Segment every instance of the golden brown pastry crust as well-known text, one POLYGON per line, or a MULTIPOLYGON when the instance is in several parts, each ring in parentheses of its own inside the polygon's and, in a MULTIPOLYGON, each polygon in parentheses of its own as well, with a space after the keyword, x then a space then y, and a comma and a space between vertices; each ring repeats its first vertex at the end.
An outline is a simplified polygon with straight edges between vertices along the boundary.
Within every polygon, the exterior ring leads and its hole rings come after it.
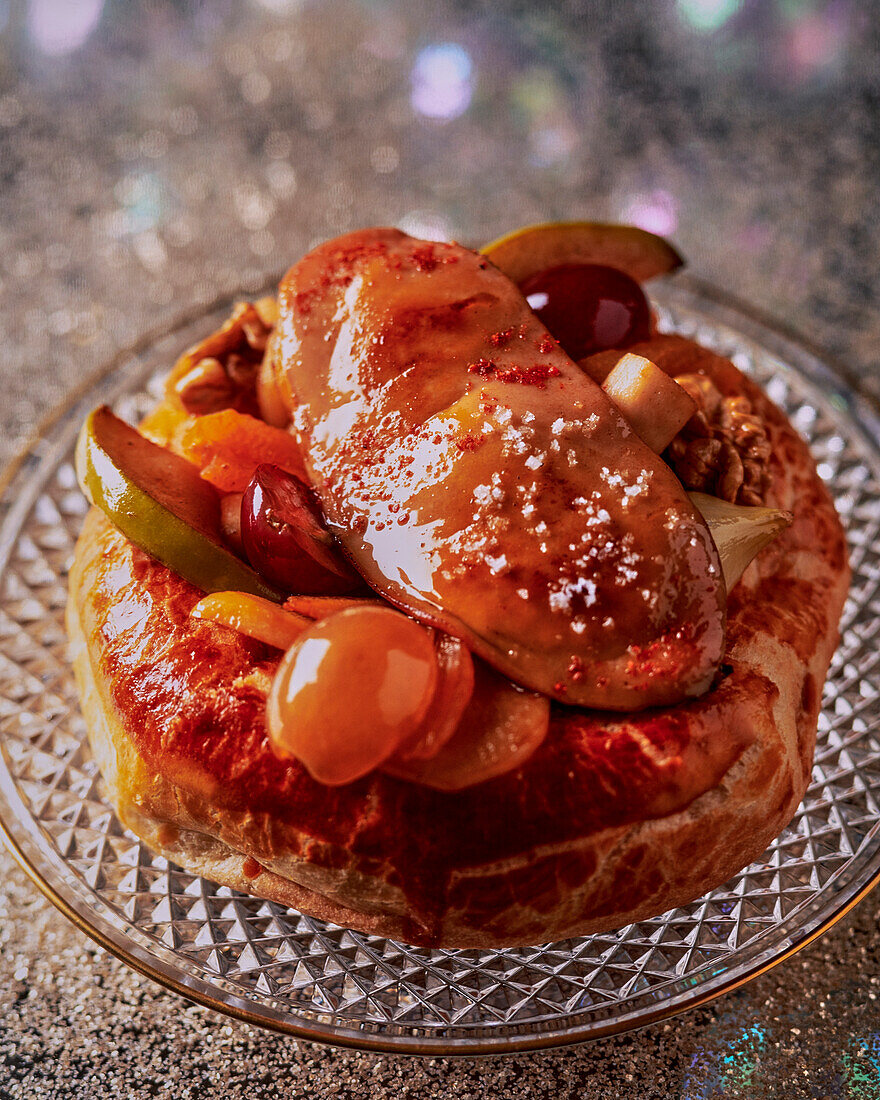
POLYGON ((772 443, 769 502, 794 511, 795 523, 750 567, 730 596, 727 652, 721 680, 709 694, 671 709, 620 716, 555 706, 547 741, 523 767, 480 786, 450 795, 377 774, 342 788, 321 787, 294 761, 280 761, 269 748, 263 724, 263 702, 278 653, 222 628, 187 617, 200 593, 128 543, 94 510, 87 519, 71 574, 69 623, 83 703, 94 750, 120 817, 150 845, 191 871, 340 924, 425 945, 489 947, 550 940, 612 928, 690 901, 752 861, 790 820, 808 784, 822 685, 837 637, 837 624, 848 583, 844 540, 838 519, 805 446, 778 410, 728 362, 677 337, 656 337, 637 348, 672 374, 703 369, 724 394, 745 393, 767 424, 772 443))

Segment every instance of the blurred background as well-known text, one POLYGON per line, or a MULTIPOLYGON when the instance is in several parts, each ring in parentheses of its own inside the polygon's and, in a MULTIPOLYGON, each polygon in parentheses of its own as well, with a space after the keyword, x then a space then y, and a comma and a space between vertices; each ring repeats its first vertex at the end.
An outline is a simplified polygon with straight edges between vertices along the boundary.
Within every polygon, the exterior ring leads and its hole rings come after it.
POLYGON ((313 242, 364 224, 391 223, 417 234, 478 244, 522 223, 558 218, 624 219, 672 237, 696 273, 794 326, 865 374, 874 367, 880 342, 875 302, 880 284, 880 6, 863 0, 570 0, 554 4, 392 0, 0 0, 0 269, 3 377, 7 382, 0 461, 10 455, 38 417, 85 373, 142 334, 225 294, 252 291, 279 274, 313 242))
MULTIPOLYGON (((528 221, 581 218, 629 221, 672 238, 696 274, 800 332, 843 362, 865 391, 880 399, 880 9, 873 0, 567 0, 555 3, 388 0, 0 0, 0 465, 17 452, 48 411, 119 350, 226 295, 255 293, 318 240, 364 225, 390 222, 418 235, 479 244, 528 221)), ((163 994, 90 945, 0 855, 0 1096, 156 1095, 148 1081, 177 1078, 177 1096, 246 1095, 249 1079, 290 1084, 264 1095, 324 1095, 332 1084, 346 1096, 555 1095, 806 1097, 880 1097, 880 1017, 873 992, 880 974, 877 903, 870 900, 818 944, 745 990, 671 1024, 550 1058, 445 1066, 318 1051, 255 1033, 163 994)))

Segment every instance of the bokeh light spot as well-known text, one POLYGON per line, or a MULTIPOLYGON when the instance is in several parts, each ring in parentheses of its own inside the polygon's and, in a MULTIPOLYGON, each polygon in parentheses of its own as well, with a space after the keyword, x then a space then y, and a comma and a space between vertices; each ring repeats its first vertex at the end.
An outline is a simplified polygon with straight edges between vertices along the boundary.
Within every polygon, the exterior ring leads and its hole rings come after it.
POLYGON ((832 68, 841 61, 846 49, 847 29, 844 21, 837 19, 833 12, 823 15, 807 15, 792 21, 789 34, 788 48, 789 64, 793 73, 804 76, 832 68))
POLYGON ((784 18, 788 20, 796 20, 815 11, 819 5, 820 0, 777 0, 776 5, 784 18))
POLYGON ((265 172, 270 189, 277 196, 282 199, 290 199, 295 195, 298 183, 295 170, 286 160, 272 160, 266 167, 265 172))
POLYGON ((545 167, 566 161, 575 147, 577 140, 577 133, 565 123, 555 126, 539 127, 530 134, 530 141, 532 152, 531 160, 536 166, 545 167))
POLYGON ((656 189, 649 192, 630 196, 623 204, 621 214, 624 222, 663 236, 671 235, 678 227, 678 203, 671 193, 662 189, 656 189))
POLYGON ((842 1054, 844 1077, 847 1087, 847 1095, 856 1099, 863 1097, 867 1100, 877 1095, 876 1086, 880 1078, 880 1032, 862 1037, 853 1035, 848 1044, 848 1048, 842 1054))
POLYGON ((60 56, 74 51, 85 43, 98 24, 104 7, 104 0, 29 0, 26 21, 29 36, 34 45, 44 54, 50 56, 60 56))
POLYGON ((240 85, 242 96, 248 103, 257 104, 264 102, 269 96, 271 92, 271 83, 268 77, 262 72, 258 70, 252 70, 244 75, 241 80, 240 85))
POLYGON ((256 0, 258 6, 280 15, 296 11, 302 7, 304 0, 256 0))
POLYGON ((682 1085, 681 1100, 704 1100, 709 1097, 734 1095, 753 1096, 759 1095, 754 1087, 766 1046, 766 1037, 763 1027, 757 1024, 748 1025, 739 1033, 729 1038, 725 1037, 726 1025, 733 1022, 732 1014, 725 1014, 708 1032, 716 1041, 715 1047, 699 1048, 694 1055, 682 1085))
POLYGON ((445 217, 437 212, 428 210, 414 210, 407 213, 400 221, 399 228, 410 235, 423 240, 446 241, 454 238, 451 225, 445 217))
POLYGON ((379 174, 389 174, 395 171, 399 165, 399 154, 395 146, 383 145, 375 148, 370 155, 370 162, 374 171, 379 174))
POLYGON ((411 103, 414 109, 424 116, 441 119, 453 119, 464 113, 471 103, 474 87, 472 62, 468 53, 459 45, 452 43, 442 43, 426 47, 417 54, 412 73, 411 103))
POLYGON ((161 223, 167 210, 165 187, 161 179, 153 173, 124 177, 114 187, 114 196, 123 209, 122 217, 114 221, 114 235, 141 233, 152 229, 161 223))
POLYGON ((742 0, 677 0, 677 7, 681 19, 693 29, 703 32, 709 32, 719 29, 733 17, 742 8, 742 0))
POLYGON ((255 232, 264 229, 275 212, 276 206, 274 200, 252 183, 243 183, 233 187, 233 199, 235 210, 241 223, 248 229, 255 232))
POLYGON ((547 167, 564 163, 570 156, 577 144, 581 133, 572 121, 566 97, 555 74, 551 70, 535 67, 527 71, 517 79, 512 89, 511 98, 513 109, 521 118, 528 131, 531 163, 539 167, 547 167))

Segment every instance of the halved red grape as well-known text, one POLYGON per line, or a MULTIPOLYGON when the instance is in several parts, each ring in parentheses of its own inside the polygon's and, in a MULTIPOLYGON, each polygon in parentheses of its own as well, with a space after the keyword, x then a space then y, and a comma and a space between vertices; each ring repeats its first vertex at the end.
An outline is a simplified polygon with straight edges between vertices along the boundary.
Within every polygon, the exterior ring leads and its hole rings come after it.
POLYGON ((264 577, 284 590, 293 593, 336 595, 355 591, 363 587, 363 581, 342 555, 323 522, 323 517, 310 487, 290 473, 274 465, 259 465, 242 498, 241 507, 241 538, 249 563, 264 577))
POLYGON ((525 280, 519 287, 532 309, 570 357, 575 360, 606 348, 624 348, 650 336, 651 316, 647 300, 639 285, 629 276, 615 268, 596 264, 565 264, 541 272, 525 280))

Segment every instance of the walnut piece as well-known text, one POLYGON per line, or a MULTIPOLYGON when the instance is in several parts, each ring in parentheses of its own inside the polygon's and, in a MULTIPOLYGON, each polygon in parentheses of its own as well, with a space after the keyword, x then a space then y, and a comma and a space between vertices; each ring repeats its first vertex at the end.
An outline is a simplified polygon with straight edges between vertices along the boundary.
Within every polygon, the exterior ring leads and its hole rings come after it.
POLYGON ((169 377, 167 392, 177 398, 189 414, 202 415, 230 408, 254 414, 258 412, 256 382, 272 329, 274 299, 262 299, 256 303, 239 303, 222 327, 182 356, 169 377))
POLYGON ((706 375, 693 373, 676 376, 675 381, 687 391, 697 404, 697 410, 666 450, 664 458, 688 490, 707 493, 731 502, 746 505, 760 505, 764 503, 769 480, 766 463, 771 450, 762 419, 753 412, 750 401, 744 396, 725 397, 706 375))
POLYGON ((234 400, 234 386, 221 361, 213 357, 204 357, 176 380, 175 391, 188 414, 203 415, 219 411, 230 406, 234 400))

